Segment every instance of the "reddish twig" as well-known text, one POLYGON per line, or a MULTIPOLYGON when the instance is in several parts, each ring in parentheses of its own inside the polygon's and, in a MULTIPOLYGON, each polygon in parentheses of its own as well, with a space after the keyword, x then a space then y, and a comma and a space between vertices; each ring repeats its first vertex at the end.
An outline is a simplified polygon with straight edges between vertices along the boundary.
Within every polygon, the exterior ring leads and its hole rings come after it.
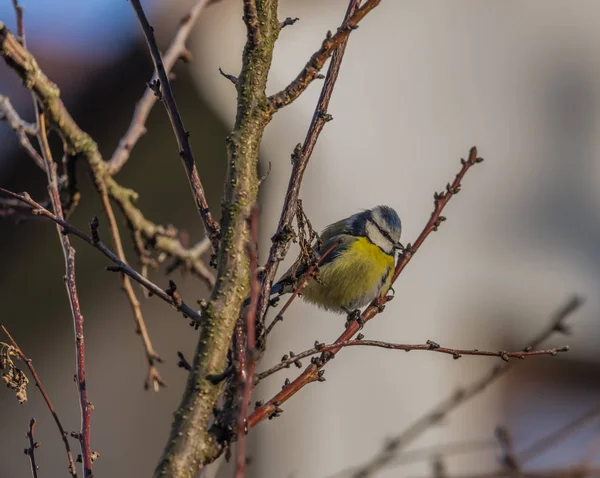
POLYGON ((241 379, 240 383, 242 387, 240 410, 237 426, 237 453, 235 478, 244 478, 246 469, 246 436, 248 431, 247 420, 249 403, 254 385, 254 377, 256 361, 256 339, 255 330, 256 312, 260 288, 258 278, 258 228, 259 218, 258 209, 254 208, 250 221, 250 228, 251 240, 248 246, 251 272, 250 295, 250 302, 245 315, 246 341, 246 347, 239 350, 240 359, 241 379))
POLYGON ((183 162, 199 213, 203 221, 207 236, 210 238, 214 255, 218 249, 220 229, 218 224, 213 218, 208 206, 203 187, 199 177, 189 141, 189 134, 185 128, 170 86, 168 75, 154 36, 153 29, 149 23, 139 0, 130 0, 140 23, 148 45, 158 77, 157 81, 151 87, 164 103, 178 143, 181 158, 183 162))
MULTIPOLYGON (((85 348, 83 322, 83 317, 80 307, 75 276, 75 252, 71 245, 69 239, 60 226, 56 226, 65 259, 66 276, 65 281, 71 307, 74 324, 76 344, 76 377, 79 391, 81 414, 81 424, 80 443, 81 447, 84 478, 92 478, 92 464, 90 440, 92 403, 88 400, 85 372, 85 348)), ((59 219, 64 219, 58 184, 56 165, 52 158, 47 138, 44 113, 38 110, 38 122, 40 129, 38 137, 43 157, 46 163, 48 179, 48 189, 55 214, 59 219)))
POLYGON ((325 353, 345 347, 354 346, 368 346, 395 350, 412 351, 428 351, 451 355, 457 360, 463 356, 484 356, 497 357, 507 362, 510 358, 523 359, 530 356, 539 356, 544 355, 555 356, 561 352, 567 352, 570 346, 563 346, 550 349, 536 350, 528 350, 512 352, 500 351, 497 352, 474 349, 457 349, 442 347, 438 344, 430 340, 423 344, 399 344, 381 341, 357 339, 325 345, 321 343, 316 343, 314 348, 304 351, 282 361, 264 372, 257 374, 257 378, 261 380, 285 368, 288 368, 299 360, 321 353, 325 353))
MULTIPOLYGON (((287 254, 293 230, 292 225, 296 213, 301 183, 307 166, 317 141, 324 126, 329 118, 327 112, 349 37, 343 38, 332 54, 330 65, 310 124, 303 145, 297 146, 292 157, 292 169, 276 233, 273 237, 268 259, 262 281, 257 315, 259 328, 258 333, 259 338, 264 342, 264 318, 268 306, 271 288, 276 275, 279 263, 287 254)), ((360 0, 350 0, 344 19, 343 24, 353 15, 360 4, 360 0)), ((262 343, 258 346, 263 349, 266 345, 262 343)))
MULTIPOLYGON (((467 386, 458 389, 398 435, 388 440, 382 450, 370 460, 361 466, 357 467, 351 477, 356 478, 364 478, 375 475, 383 468, 392 462, 397 457, 398 453, 432 426, 443 420, 448 414, 474 397, 478 395, 512 367, 512 362, 494 366, 486 375, 467 386)), ((580 297, 574 296, 555 312, 549 323, 524 349, 525 351, 537 348, 552 335, 556 333, 564 333, 568 330, 565 321, 582 305, 583 301, 580 297)))
POLYGON ((137 272, 128 265, 120 260, 117 255, 110 250, 99 238, 97 218, 93 219, 90 225, 92 232, 91 237, 81 231, 66 221, 53 214, 31 198, 28 194, 18 194, 0 187, 0 192, 16 199, 26 204, 32 208, 32 213, 49 219, 54 222, 67 232, 76 236, 97 249, 111 261, 116 265, 108 270, 118 272, 123 272, 146 288, 151 294, 159 297, 184 315, 184 317, 193 320, 192 325, 199 326, 201 319, 199 313, 189 306, 173 291, 172 295, 155 284, 137 272))
POLYGON ((347 16, 342 24, 333 36, 329 31, 320 49, 314 53, 306 65, 296 78, 283 90, 273 95, 268 98, 268 104, 272 112, 274 112, 283 107, 289 104, 296 99, 303 93, 313 80, 317 78, 320 71, 331 54, 335 50, 346 41, 352 30, 356 29, 359 22, 374 8, 379 4, 381 0, 366 0, 361 6, 357 8, 361 1, 351 1, 349 9, 352 8, 353 11, 351 15, 347 16))
POLYGON ((65 447, 68 460, 68 467, 70 475, 74 478, 76 478, 77 474, 70 446, 68 439, 68 435, 63 426, 49 398, 33 365, 32 360, 28 358, 8 331, 4 325, 0 322, 0 327, 9 340, 21 359, 27 366, 48 408, 54 419, 65 447))
MULTIPOLYGON (((473 146, 467 160, 461 160, 462 167, 452 183, 447 185, 446 193, 434 193, 434 210, 425 227, 413 245, 408 245, 397 263, 392 281, 393 283, 431 232, 436 230, 440 224, 445 219, 441 214, 444 208, 452 197, 460 190, 461 181, 468 170, 483 159, 477 157, 477 150, 473 146)), ((252 427, 275 413, 281 403, 285 402, 306 385, 319 380, 322 376, 321 369, 326 362, 336 354, 342 347, 338 347, 329 351, 328 358, 319 365, 312 363, 288 386, 263 405, 257 408, 249 418, 249 426, 252 427)), ((381 296, 362 313, 362 319, 365 324, 380 312, 389 298, 381 296)), ((336 341, 337 344, 350 340, 360 328, 358 321, 352 321, 336 341)))
POLYGON ((340 241, 338 241, 331 246, 320 256, 318 261, 309 268, 297 285, 290 297, 265 331, 265 335, 270 334, 276 323, 283 320, 283 315, 287 310, 296 297, 300 294, 305 284, 314 274, 323 261, 335 250, 340 243, 340 241))
MULTIPOLYGON (((146 132, 145 124, 150 112, 158 99, 151 88, 147 87, 142 97, 137 103, 131 123, 127 131, 120 141, 110 160, 106 163, 108 173, 112 175, 117 174, 130 157, 131 151, 137 142, 146 132)), ((190 54, 186 46, 186 41, 201 13, 212 0, 198 0, 181 20, 179 27, 163 58, 164 69, 168 75, 179 58, 188 59, 190 54)), ((154 84, 158 79, 158 75, 155 71, 149 84, 154 84)))
POLYGON ((30 462, 32 474, 33 478, 38 478, 38 471, 39 467, 36 463, 35 454, 35 448, 39 447, 39 443, 35 441, 34 435, 34 431, 36 423, 35 418, 31 418, 29 424, 29 429, 26 435, 29 441, 29 448, 24 449, 24 453, 28 456, 30 462))

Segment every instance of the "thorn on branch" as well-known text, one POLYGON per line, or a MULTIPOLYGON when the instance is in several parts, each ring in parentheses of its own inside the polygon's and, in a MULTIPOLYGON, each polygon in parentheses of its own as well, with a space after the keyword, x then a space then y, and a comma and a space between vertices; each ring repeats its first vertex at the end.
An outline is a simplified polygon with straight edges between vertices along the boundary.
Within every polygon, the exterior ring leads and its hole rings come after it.
POLYGON ((219 66, 218 70, 221 75, 225 78, 232 82, 235 85, 237 85, 238 80, 235 76, 225 73, 219 66))
POLYGON ((295 24, 300 19, 297 17, 293 18, 289 17, 287 17, 284 21, 280 22, 279 27, 280 31, 281 30, 287 26, 290 26, 295 24))

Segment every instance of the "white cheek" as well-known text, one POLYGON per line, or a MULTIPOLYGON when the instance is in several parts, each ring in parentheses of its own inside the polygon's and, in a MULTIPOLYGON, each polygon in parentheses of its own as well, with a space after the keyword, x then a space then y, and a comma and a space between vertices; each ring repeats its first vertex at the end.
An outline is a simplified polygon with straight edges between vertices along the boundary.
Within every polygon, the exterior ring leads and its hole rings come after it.
POLYGON ((379 247, 384 251, 390 255, 394 249, 392 242, 383 235, 379 230, 376 225, 367 222, 366 226, 366 230, 368 237, 373 243, 379 247))

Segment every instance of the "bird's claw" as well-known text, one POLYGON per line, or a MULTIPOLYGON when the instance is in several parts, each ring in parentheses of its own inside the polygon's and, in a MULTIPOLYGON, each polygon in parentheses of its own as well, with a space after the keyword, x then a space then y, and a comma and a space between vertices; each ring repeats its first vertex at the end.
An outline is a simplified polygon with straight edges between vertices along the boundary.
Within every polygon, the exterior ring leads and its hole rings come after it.
POLYGON ((362 316, 360 309, 355 309, 351 311, 347 311, 348 314, 346 324, 346 328, 348 328, 353 321, 357 322, 359 326, 359 330, 361 330, 364 326, 365 322, 362 316))

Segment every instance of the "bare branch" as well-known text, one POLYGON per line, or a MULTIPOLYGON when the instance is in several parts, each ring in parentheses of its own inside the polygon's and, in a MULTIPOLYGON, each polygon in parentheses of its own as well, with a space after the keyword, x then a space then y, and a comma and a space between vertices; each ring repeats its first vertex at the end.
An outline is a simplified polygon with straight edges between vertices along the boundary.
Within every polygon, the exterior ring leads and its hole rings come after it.
MULTIPOLYGON (((319 50, 314 53, 304 68, 295 79, 283 90, 269 97, 268 100, 269 108, 274 112, 283 107, 289 104, 299 97, 319 74, 325 63, 339 45, 346 41, 351 31, 355 29, 360 21, 374 8, 379 4, 381 0, 366 0, 363 5, 356 9, 350 17, 346 18, 335 34, 328 33, 319 50)), ((361 2, 353 2, 357 5, 361 2)))
MULTIPOLYGON (((477 157, 477 150, 473 146, 467 160, 461 160, 462 167, 452 183, 447 185, 447 192, 434 194, 434 209, 429 220, 413 246, 409 244, 400 258, 396 266, 392 281, 392 285, 401 272, 430 233, 434 231, 444 219, 441 213, 451 198, 460 190, 462 178, 472 166, 483 160, 477 157)), ((327 359, 318 364, 311 363, 302 374, 298 377, 287 387, 262 406, 257 408, 248 420, 250 428, 269 417, 273 416, 281 404, 285 402, 306 385, 319 380, 323 375, 321 370, 325 363, 335 356, 342 347, 329 350, 327 359)), ((382 311, 389 297, 379 297, 362 314, 362 322, 366 323, 382 311)), ((350 340, 358 331, 361 326, 357 321, 352 321, 345 330, 335 342, 339 344, 350 340)))
MULTIPOLYGON (((107 164, 108 174, 113 175, 119 172, 129 158, 131 151, 137 142, 146 131, 145 124, 150 113, 157 100, 156 96, 149 86, 138 102, 130 125, 126 133, 121 139, 118 146, 107 164)), ((197 0, 188 13, 181 19, 179 27, 163 59, 164 68, 167 74, 171 71, 178 59, 187 54, 186 42, 198 18, 206 6, 210 4, 212 0, 197 0)), ((149 83, 155 83, 158 79, 158 75, 155 71, 149 83)))
POLYGON ((29 429, 27 433, 27 437, 29 441, 29 447, 24 450, 25 453, 28 457, 30 462, 32 474, 32 478, 38 478, 38 471, 39 467, 36 463, 35 454, 35 448, 39 447, 39 443, 35 441, 34 435, 34 431, 36 423, 35 419, 31 417, 29 424, 29 429))
POLYGON ((33 365, 32 360, 28 358, 8 331, 4 325, 0 322, 0 328, 8 338, 14 348, 17 352, 20 358, 27 366, 49 410, 53 417, 58 429, 66 451, 68 462, 68 468, 70 475, 74 478, 78 477, 77 476, 76 468, 68 439, 68 435, 63 426, 41 382, 33 365))
POLYGON ((67 232, 76 236, 88 243, 98 250, 115 264, 115 268, 110 270, 118 272, 123 272, 146 288, 151 294, 159 297, 184 315, 185 318, 189 318, 193 321, 192 325, 199 327, 201 319, 199 314, 184 302, 179 302, 170 297, 167 292, 137 272, 128 265, 120 260, 117 255, 99 240, 99 236, 97 230, 97 220, 92 221, 91 226, 93 233, 92 238, 69 223, 53 214, 31 198, 28 194, 18 194, 0 187, 0 192, 19 200, 26 204, 32 208, 32 213, 49 219, 57 224, 67 232))
POLYGON ((497 357, 507 362, 511 358, 523 359, 530 356, 538 356, 542 355, 551 356, 555 356, 559 353, 569 351, 569 346, 563 346, 550 349, 518 351, 514 352, 498 351, 498 352, 473 349, 457 349, 442 347, 438 344, 430 340, 423 344, 399 344, 381 341, 357 339, 325 345, 317 342, 313 348, 306 350, 282 361, 264 372, 257 374, 257 378, 261 380, 284 368, 288 368, 299 360, 318 354, 322 354, 345 347, 354 346, 368 346, 395 350, 412 351, 428 351, 451 355, 454 359, 458 359, 464 356, 484 356, 497 357))
POLYGON ((16 135, 22 147, 33 160, 38 167, 45 171, 45 164, 43 159, 31 143, 27 135, 34 136, 37 134, 37 127, 22 120, 10 102, 9 98, 4 96, 0 95, 0 119, 6 120, 16 135))
POLYGON ((241 402, 237 427, 237 453, 235 478, 244 478, 246 469, 246 454, 245 439, 248 432, 247 420, 249 403, 254 385, 254 378, 256 362, 256 339, 255 332, 256 312, 260 290, 258 278, 258 227, 259 219, 258 208, 255 208, 250 218, 251 240, 248 245, 250 261, 251 278, 250 295, 250 303, 245 313, 246 341, 245 349, 240 349, 240 368, 241 402))
MULTIPOLYGON (((70 244, 70 240, 63 232, 61 227, 57 225, 57 231, 62 248, 65 261, 65 282, 70 303, 74 323, 76 352, 76 376, 79 393, 81 418, 81 429, 79 439, 81 447, 84 478, 92 478, 92 464, 90 439, 91 427, 91 414, 94 408, 88 398, 85 371, 85 348, 83 322, 84 320, 80 308, 75 275, 75 251, 70 244)), ((48 189, 55 214, 58 218, 64 220, 59 190, 56 164, 52 158, 47 138, 45 114, 38 110, 38 122, 40 130, 38 136, 43 158, 45 160, 48 179, 48 189)))
MULTIPOLYGON (((270 290, 277 273, 279 263, 286 255, 288 251, 293 229, 292 224, 296 213, 301 184, 304 172, 307 166, 317 141, 326 122, 325 117, 337 78, 347 43, 348 37, 342 40, 333 53, 325 81, 303 144, 296 147, 292 156, 292 169, 276 233, 272 238, 272 244, 262 280, 260 297, 257 315, 257 333, 259 349, 264 349, 266 337, 264 326, 264 320, 269 300, 270 290)), ((361 0, 350 0, 344 19, 344 24, 354 14, 361 0)))
POLYGON ((297 17, 294 18, 288 17, 286 19, 279 24, 280 30, 288 26, 294 25, 300 19, 297 17))
POLYGON ((130 0, 143 30, 154 64, 160 82, 161 98, 165 106, 177 140, 181 156, 195 200, 207 234, 211 241, 214 255, 218 251, 220 231, 219 226, 213 218, 208 206, 203 187, 199 177, 189 141, 189 134, 184 125, 171 89, 169 79, 151 27, 142 8, 140 0, 130 0))
MULTIPOLYGON (((501 365, 497 365, 481 378, 464 387, 458 389, 435 407, 417 420, 400 434, 388 440, 382 450, 365 464, 356 468, 352 474, 352 478, 365 478, 376 475, 378 471, 385 467, 394 460, 398 453, 432 426, 443 420, 448 414, 474 397, 478 395, 501 376, 511 369, 513 363, 506 363, 501 365)), ((564 333, 567 329, 565 322, 584 302, 579 296, 573 296, 555 312, 548 325, 525 347, 524 351, 535 349, 555 333, 564 333)))

